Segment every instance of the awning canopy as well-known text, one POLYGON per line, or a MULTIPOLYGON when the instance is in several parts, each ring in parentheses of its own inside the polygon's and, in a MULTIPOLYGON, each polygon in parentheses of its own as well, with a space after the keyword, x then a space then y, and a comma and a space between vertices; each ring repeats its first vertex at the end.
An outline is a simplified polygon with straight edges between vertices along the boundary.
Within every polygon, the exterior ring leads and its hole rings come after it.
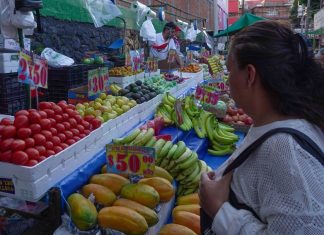
POLYGON ((246 27, 253 24, 254 23, 261 20, 267 20, 267 19, 248 13, 246 13, 239 19, 230 26, 225 30, 217 34, 214 34, 214 37, 229 36, 230 36, 241 30, 246 27))
POLYGON ((320 35, 324 35, 324 28, 322 28, 312 31, 307 32, 307 34, 320 35))

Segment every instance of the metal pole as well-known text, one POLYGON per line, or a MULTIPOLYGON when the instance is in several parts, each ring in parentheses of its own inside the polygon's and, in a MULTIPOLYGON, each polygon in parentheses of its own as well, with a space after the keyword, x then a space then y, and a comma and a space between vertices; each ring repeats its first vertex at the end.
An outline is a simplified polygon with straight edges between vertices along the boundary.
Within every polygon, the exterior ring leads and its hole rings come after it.
POLYGON ((242 13, 241 13, 243 17, 245 11, 244 8, 245 1, 243 0, 242 1, 242 13))
MULTIPOLYGON (((216 0, 214 0, 214 32, 217 33, 218 33, 219 29, 218 14, 219 16, 218 11, 219 13, 218 3, 217 5, 218 1, 216 0)), ((218 54, 218 51, 217 44, 215 48, 215 53, 218 54)), ((218 38, 217 41, 218 43, 218 38)))
POLYGON ((305 25, 306 23, 305 28, 305 33, 307 36, 309 26, 310 12, 310 8, 311 0, 308 0, 307 3, 307 9, 306 20, 305 25))

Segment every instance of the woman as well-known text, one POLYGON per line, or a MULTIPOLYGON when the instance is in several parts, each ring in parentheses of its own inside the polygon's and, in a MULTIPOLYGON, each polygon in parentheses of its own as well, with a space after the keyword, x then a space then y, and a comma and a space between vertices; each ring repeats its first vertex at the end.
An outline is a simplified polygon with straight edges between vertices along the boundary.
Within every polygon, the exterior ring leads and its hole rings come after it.
MULTIPOLYGON (((288 28, 274 21, 261 21, 250 26, 238 33, 231 43, 227 65, 229 72, 229 81, 231 94, 238 106, 242 107, 254 120, 254 124, 241 145, 224 165, 215 171, 202 175, 199 193, 203 212, 211 218, 211 227, 208 234, 309 234, 313 235, 324 234, 324 132, 324 71, 315 61, 308 57, 307 47, 302 37, 294 33, 288 28), (278 128, 289 128, 306 136, 299 139, 292 134, 283 132, 278 132, 269 136, 257 145, 253 143, 267 132, 278 128), (242 162, 238 161, 243 155, 247 156, 242 162), (313 144, 310 149, 306 146, 310 141, 313 144), (254 149, 250 151, 252 144, 254 149)), ((202 223, 206 222, 204 216, 201 216, 202 223)))

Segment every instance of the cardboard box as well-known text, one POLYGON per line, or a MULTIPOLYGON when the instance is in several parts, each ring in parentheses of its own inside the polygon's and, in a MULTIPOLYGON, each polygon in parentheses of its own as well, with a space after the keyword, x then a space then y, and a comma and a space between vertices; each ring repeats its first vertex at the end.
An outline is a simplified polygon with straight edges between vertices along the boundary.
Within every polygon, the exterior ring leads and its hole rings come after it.
POLYGON ((83 86, 71 89, 68 92, 68 103, 73 104, 88 102, 89 101, 94 100, 99 97, 99 94, 90 96, 88 96, 88 86, 86 85, 83 86))

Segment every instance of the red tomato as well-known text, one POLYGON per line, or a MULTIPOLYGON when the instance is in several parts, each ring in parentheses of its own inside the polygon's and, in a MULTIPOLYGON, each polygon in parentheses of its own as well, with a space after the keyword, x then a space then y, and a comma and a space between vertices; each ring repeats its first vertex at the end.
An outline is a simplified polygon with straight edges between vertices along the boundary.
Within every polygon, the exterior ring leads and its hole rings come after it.
POLYGON ((74 110, 70 109, 66 109, 65 112, 66 113, 70 116, 68 117, 73 117, 74 110))
POLYGON ((5 125, 1 125, 0 123, 0 136, 1 134, 2 129, 6 126, 5 125))
POLYGON ((40 124, 42 128, 42 129, 49 130, 51 127, 51 121, 48 119, 42 119, 40 122, 40 124))
POLYGON ((39 111, 38 113, 40 114, 41 118, 41 119, 46 118, 47 118, 47 113, 44 111, 39 111))
POLYGON ((96 129, 100 127, 102 123, 101 122, 99 119, 96 118, 91 121, 91 122, 93 129, 96 129))
POLYGON ((80 133, 83 133, 85 129, 83 125, 78 124, 77 126, 77 130, 78 129, 80 133))
POLYGON ((70 131, 65 131, 64 133, 66 137, 66 139, 70 139, 73 138, 73 133, 70 131))
POLYGON ((85 130, 84 133, 86 135, 88 135, 92 132, 89 130, 85 130))
POLYGON ((66 130, 69 130, 71 128, 71 124, 70 123, 65 121, 65 122, 62 123, 65 127, 66 130))
POLYGON ((49 150, 53 149, 54 145, 53 142, 49 141, 46 141, 45 146, 46 149, 49 150))
POLYGON ((54 146, 59 145, 61 143, 61 139, 57 136, 53 136, 52 139, 52 143, 53 141, 54 146))
POLYGON ((26 147, 27 148, 34 147, 35 145, 35 140, 32 138, 27 138, 23 141, 25 141, 26 147))
POLYGON ((63 120, 63 116, 59 114, 57 114, 54 116, 54 120, 55 119, 57 123, 61 123, 63 120))
POLYGON ((40 133, 41 129, 42 129, 40 124, 33 124, 28 127, 30 128, 33 135, 36 134, 40 133))
POLYGON ((54 146, 53 149, 56 154, 62 151, 64 149, 62 147, 58 146, 54 146))
POLYGON ((43 111, 47 113, 47 117, 49 118, 53 118, 55 115, 55 114, 54 110, 50 109, 46 109, 43 111))
POLYGON ((7 162, 11 162, 12 155, 12 151, 11 150, 7 150, 7 151, 0 153, 0 161, 7 162))
POLYGON ((17 139, 13 141, 10 146, 12 151, 14 152, 15 151, 24 150, 26 146, 25 141, 18 139, 17 139))
POLYGON ((1 118, 0 124, 3 125, 8 126, 6 125, 11 125, 12 124, 12 120, 9 118, 3 118, 2 120, 1 118))
POLYGON ((75 109, 75 105, 71 104, 68 104, 68 109, 69 109, 75 110, 76 108, 75 109))
POLYGON ((54 110, 55 114, 62 114, 63 113, 63 109, 59 106, 58 105, 54 105, 52 109, 54 110))
POLYGON ((29 159, 32 160, 30 159, 38 160, 39 156, 40 156, 39 151, 35 148, 27 148, 25 151, 25 152, 28 156, 29 159))
POLYGON ((41 156, 38 158, 38 162, 44 161, 46 158, 45 156, 41 156))
POLYGON ((59 134, 60 133, 61 133, 65 131, 65 126, 63 124, 59 123, 56 124, 56 128, 59 134))
POLYGON ((57 105, 59 106, 64 110, 68 107, 67 103, 64 101, 60 101, 57 105))
POLYGON ((15 117, 20 116, 18 115, 22 115, 29 116, 29 112, 26 110, 21 110, 15 113, 15 117))
POLYGON ((53 136, 51 132, 47 130, 43 130, 42 129, 41 134, 44 135, 47 141, 51 141, 52 137, 53 136))
POLYGON ((62 114, 63 120, 63 121, 67 121, 69 117, 70 116, 66 113, 64 113, 62 114))
POLYGON ((72 128, 73 126, 73 128, 77 126, 77 122, 75 118, 69 118, 68 120, 71 125, 72 128))
POLYGON ((83 120, 81 116, 78 114, 79 115, 75 115, 74 117, 78 124, 81 124, 83 120))
POLYGON ((34 112, 38 112, 38 110, 34 109, 28 109, 28 111, 29 113, 34 112))
POLYGON ((2 129, 1 134, 3 139, 15 137, 16 133, 16 127, 12 125, 7 125, 9 126, 6 126, 2 129))
POLYGON ((65 143, 69 145, 71 145, 75 143, 76 141, 73 139, 68 139, 65 143))
POLYGON ((15 116, 14 125, 17 129, 25 127, 28 127, 29 125, 29 120, 27 116, 23 115, 20 115, 16 117, 15 116))
POLYGON ((78 111, 74 110, 71 116, 72 117, 74 118, 75 116, 80 115, 78 111))
POLYGON ((35 146, 35 150, 36 148, 38 150, 40 155, 42 156, 45 155, 46 151, 46 148, 43 146, 35 146))
POLYGON ((65 134, 61 133, 60 132, 57 136, 60 138, 61 142, 65 142, 66 138, 65 134))
POLYGON ((55 155, 55 151, 53 150, 47 150, 45 156, 48 157, 55 155))
POLYGON ((25 165, 25 166, 30 167, 32 167, 38 164, 38 161, 35 159, 31 159, 33 160, 28 160, 26 164, 25 165))
POLYGON ((86 115, 84 118, 84 120, 90 123, 91 123, 91 121, 96 117, 92 115, 86 115))
POLYGON ((78 136, 81 138, 81 139, 87 136, 86 135, 86 134, 83 133, 78 136))
POLYGON ((73 138, 76 142, 80 140, 81 138, 78 136, 74 136, 73 138))
POLYGON ((52 104, 49 102, 40 102, 38 106, 40 110, 49 109, 53 108, 52 107, 52 104))
POLYGON ((13 163, 19 165, 24 165, 29 159, 28 160, 28 155, 23 151, 16 151, 12 154, 11 161, 13 163))
POLYGON ((0 143, 1 143, 0 145, 0 149, 3 153, 4 152, 10 149, 11 147, 11 145, 14 140, 13 138, 7 138, 9 139, 5 139, 1 142, 0 143))
POLYGON ((237 109, 238 114, 243 115, 244 114, 244 110, 240 108, 237 109))
POLYGON ((51 127, 50 129, 50 133, 51 132, 53 136, 57 135, 58 132, 56 128, 51 127))
POLYGON ((73 136, 79 136, 80 133, 78 129, 73 128, 72 130, 71 128, 71 132, 73 133, 73 136))
POLYGON ((44 145, 46 141, 46 137, 42 134, 35 134, 34 136, 33 134, 34 141, 35 139, 35 144, 38 145, 44 145))
POLYGON ((86 130, 89 130, 90 128, 90 123, 84 120, 83 119, 82 124, 86 130))
POLYGON ((55 126, 56 124, 56 120, 53 118, 49 118, 50 122, 51 122, 51 126, 55 126))
POLYGON ((65 148, 69 147, 69 145, 65 143, 61 143, 59 146, 63 148, 61 149, 67 149, 65 148))
POLYGON ((30 128, 20 128, 19 130, 18 128, 17 135, 20 139, 25 139, 31 136, 32 132, 30 128))

